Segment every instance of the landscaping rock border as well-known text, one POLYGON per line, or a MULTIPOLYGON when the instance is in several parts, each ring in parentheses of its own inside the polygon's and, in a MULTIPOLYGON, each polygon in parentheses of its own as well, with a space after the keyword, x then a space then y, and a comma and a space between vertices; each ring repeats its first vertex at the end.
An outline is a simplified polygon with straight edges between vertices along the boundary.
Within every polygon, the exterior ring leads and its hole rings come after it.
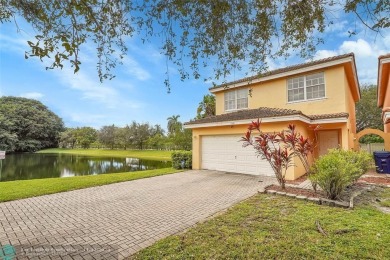
POLYGON ((322 198, 308 197, 306 196, 289 193, 272 190, 265 190, 265 193, 269 194, 278 195, 294 198, 302 200, 306 200, 315 203, 319 205, 324 205, 333 207, 348 208, 353 208, 353 198, 355 197, 352 197, 350 202, 339 201, 322 198))

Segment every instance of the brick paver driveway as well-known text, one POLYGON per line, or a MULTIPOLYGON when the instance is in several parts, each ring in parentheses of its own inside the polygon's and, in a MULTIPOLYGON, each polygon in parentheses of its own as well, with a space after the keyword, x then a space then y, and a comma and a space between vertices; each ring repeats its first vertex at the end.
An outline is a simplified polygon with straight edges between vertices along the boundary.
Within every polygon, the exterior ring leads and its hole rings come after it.
POLYGON ((67 192, 10 202, 0 203, 0 248, 10 251, 12 245, 20 259, 122 259, 166 236, 179 232, 236 203, 255 194, 258 190, 276 180, 268 177, 258 177, 209 171, 188 171, 180 173, 67 192))

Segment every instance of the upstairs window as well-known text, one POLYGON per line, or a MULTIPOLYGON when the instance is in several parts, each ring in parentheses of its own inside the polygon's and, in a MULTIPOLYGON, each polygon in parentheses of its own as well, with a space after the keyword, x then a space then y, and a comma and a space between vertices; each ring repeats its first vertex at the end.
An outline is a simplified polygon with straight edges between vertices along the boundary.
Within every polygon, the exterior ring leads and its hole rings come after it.
POLYGON ((313 74, 294 78, 288 79, 287 83, 288 93, 288 102, 301 101, 316 99, 325 97, 325 90, 324 73, 323 72, 319 73, 313 74))
POLYGON ((225 91, 224 99, 225 111, 237 110, 242 109, 248 108, 248 90, 246 89, 241 89, 239 90, 234 90, 226 92, 225 91))

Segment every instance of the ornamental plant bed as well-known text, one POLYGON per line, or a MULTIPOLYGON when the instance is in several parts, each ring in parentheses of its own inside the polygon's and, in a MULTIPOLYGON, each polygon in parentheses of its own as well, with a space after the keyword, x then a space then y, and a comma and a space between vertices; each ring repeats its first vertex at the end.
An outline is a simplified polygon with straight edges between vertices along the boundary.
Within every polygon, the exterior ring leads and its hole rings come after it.
POLYGON ((273 190, 281 192, 284 192, 292 194, 300 195, 308 197, 321 198, 326 198, 325 194, 321 191, 314 192, 313 190, 304 189, 293 187, 286 186, 285 189, 282 189, 281 186, 275 185, 271 185, 266 188, 266 190, 273 190))

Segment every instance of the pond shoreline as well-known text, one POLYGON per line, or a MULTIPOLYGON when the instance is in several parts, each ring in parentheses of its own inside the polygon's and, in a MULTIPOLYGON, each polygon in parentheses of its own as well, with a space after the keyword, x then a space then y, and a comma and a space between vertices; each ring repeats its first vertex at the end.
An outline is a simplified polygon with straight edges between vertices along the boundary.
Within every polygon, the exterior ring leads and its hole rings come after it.
POLYGON ((86 188, 134 180, 153 177, 180 172, 182 170, 178 170, 171 168, 165 168, 163 169, 149 170, 143 171, 119 173, 97 175, 93 176, 78 176, 70 178, 52 178, 42 179, 24 180, 0 182, 0 203, 3 202, 38 196, 57 193, 86 188))
POLYGON ((131 172, 167 168, 172 166, 171 162, 167 160, 150 160, 132 157, 128 154, 127 156, 116 156, 100 154, 50 153, 13 153, 8 155, 2 162, 0 170, 0 182, 21 180, 66 177, 93 175, 108 174, 124 172, 131 172))

